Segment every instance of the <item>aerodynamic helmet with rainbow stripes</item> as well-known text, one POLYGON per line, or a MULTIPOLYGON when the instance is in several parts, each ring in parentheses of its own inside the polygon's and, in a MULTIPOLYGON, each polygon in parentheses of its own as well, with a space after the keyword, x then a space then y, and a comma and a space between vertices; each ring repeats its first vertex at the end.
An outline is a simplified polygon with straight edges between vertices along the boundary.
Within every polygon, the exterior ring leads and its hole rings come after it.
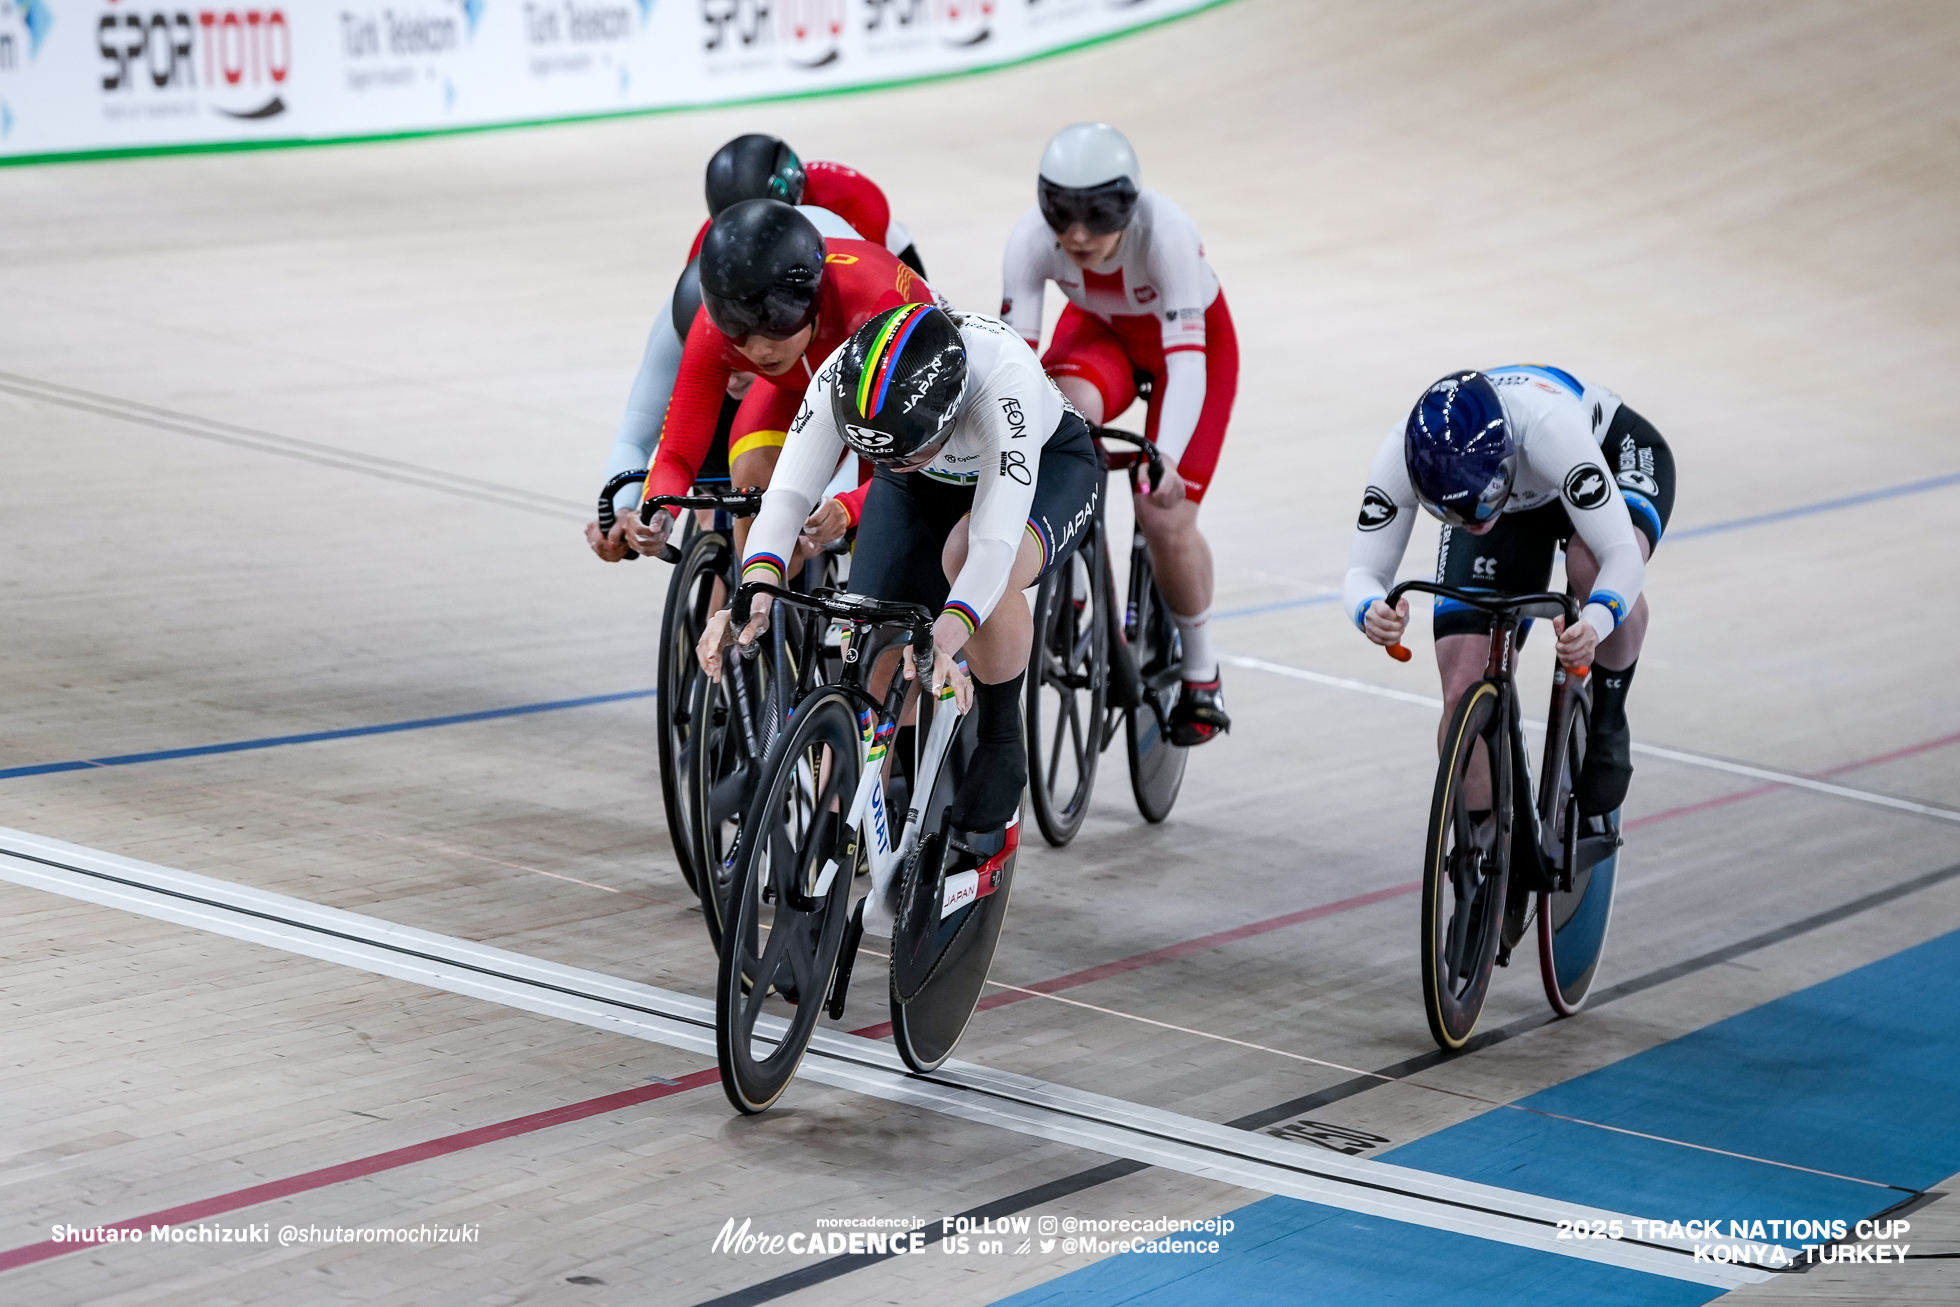
POLYGON ((949 439, 966 391, 968 372, 965 346, 956 323, 942 310, 927 304, 909 304, 880 313, 864 323, 842 347, 830 388, 832 411, 844 439, 853 451, 877 464, 889 466, 917 460, 949 439))

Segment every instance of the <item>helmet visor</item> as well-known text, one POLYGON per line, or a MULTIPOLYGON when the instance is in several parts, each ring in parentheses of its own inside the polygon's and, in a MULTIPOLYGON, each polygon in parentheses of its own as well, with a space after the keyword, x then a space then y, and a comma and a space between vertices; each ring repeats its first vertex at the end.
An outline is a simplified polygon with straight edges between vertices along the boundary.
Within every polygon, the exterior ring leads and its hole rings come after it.
POLYGON ((1053 231, 1060 233, 1079 223, 1094 235, 1108 235, 1125 229, 1133 217, 1140 193, 1126 178, 1091 188, 1076 189, 1060 187, 1042 177, 1038 185, 1039 205, 1044 218, 1053 231))
POLYGON ((1418 497, 1424 509, 1442 521, 1453 526, 1474 528, 1491 521, 1501 512, 1512 490, 1511 470, 1507 463, 1480 492, 1451 497, 1450 502, 1436 502, 1418 492, 1418 497))
POLYGON ((736 299, 705 293, 703 298, 711 320, 720 332, 738 344, 753 334, 780 341, 795 335, 813 320, 817 305, 817 285, 814 280, 806 284, 778 284, 757 297, 736 299))

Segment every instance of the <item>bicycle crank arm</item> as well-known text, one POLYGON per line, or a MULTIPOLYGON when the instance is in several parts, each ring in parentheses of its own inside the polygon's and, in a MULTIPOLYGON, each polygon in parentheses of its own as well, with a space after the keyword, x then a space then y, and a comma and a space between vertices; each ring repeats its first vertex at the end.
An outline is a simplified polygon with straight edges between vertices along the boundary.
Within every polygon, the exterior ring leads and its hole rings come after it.
POLYGON ((831 1020, 841 1020, 844 1015, 855 959, 864 935, 864 911, 867 900, 860 899, 847 924, 844 938, 826 1002, 826 1010, 831 1020))

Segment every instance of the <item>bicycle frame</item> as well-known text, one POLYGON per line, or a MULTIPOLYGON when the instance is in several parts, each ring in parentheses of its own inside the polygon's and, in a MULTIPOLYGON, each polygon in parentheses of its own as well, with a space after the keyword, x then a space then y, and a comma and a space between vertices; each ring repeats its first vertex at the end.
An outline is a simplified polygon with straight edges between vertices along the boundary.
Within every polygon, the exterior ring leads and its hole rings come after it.
POLYGON ((1567 811, 1562 841, 1553 839, 1554 815, 1550 810, 1568 736, 1567 728, 1582 678, 1560 665, 1555 671, 1553 699, 1548 717, 1543 784, 1533 785, 1515 675, 1519 633, 1528 617, 1563 616, 1569 624, 1579 620, 1579 606, 1571 596, 1560 593, 1509 595, 1463 590, 1420 581, 1406 581, 1395 587, 1385 601, 1392 607, 1406 592, 1421 591, 1483 609, 1493 617, 1483 678, 1497 685, 1502 726, 1510 743, 1513 805, 1511 846, 1514 872, 1521 856, 1534 881, 1530 889, 1569 889, 1580 854, 1576 819, 1567 811))
POLYGON ((844 676, 832 684, 860 703, 860 778, 840 828, 840 845, 821 871, 810 897, 818 901, 829 889, 839 868, 856 860, 855 833, 864 829, 872 839, 865 853, 870 863, 873 900, 881 904, 905 859, 916 849, 923 828, 922 813, 954 736, 961 712, 943 710, 956 696, 950 684, 924 703, 931 717, 920 745, 907 814, 896 832, 886 804, 883 770, 910 685, 896 672, 883 700, 872 695, 863 682, 883 654, 909 646, 915 651, 915 666, 930 668, 932 659, 931 612, 920 605, 879 602, 859 596, 822 596, 801 594, 767 582, 750 582, 739 589, 733 610, 738 625, 745 623, 754 595, 765 594, 851 624, 844 643, 844 676))

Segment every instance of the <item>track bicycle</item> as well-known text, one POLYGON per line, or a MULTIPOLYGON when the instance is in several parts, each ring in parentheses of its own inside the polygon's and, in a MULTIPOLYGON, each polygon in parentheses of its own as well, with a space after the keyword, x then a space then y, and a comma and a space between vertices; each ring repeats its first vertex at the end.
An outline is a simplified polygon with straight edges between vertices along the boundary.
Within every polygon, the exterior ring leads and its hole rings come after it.
POLYGON ((763 594, 839 625, 842 652, 833 675, 798 700, 787 728, 769 749, 734 860, 737 872, 716 990, 718 1050, 722 1084, 731 1104, 746 1115, 764 1111, 780 1097, 803 1057, 821 1014, 842 1019, 869 902, 884 903, 893 918, 887 995, 895 1045, 909 1068, 924 1074, 948 1059, 977 1006, 1004 920, 1019 840, 1018 818, 995 832, 952 829, 948 813, 976 746, 975 718, 958 710, 953 687, 920 695, 913 758, 896 757, 899 720, 913 684, 894 667, 902 651, 914 654, 917 668, 932 667, 932 609, 849 594, 805 593, 758 581, 744 585, 735 598, 734 624, 745 625, 754 595, 763 594), (905 814, 895 821, 893 764, 909 781, 905 814), (868 871, 871 891, 852 908, 852 884, 868 871), (883 695, 873 693, 874 674, 891 677, 883 695))
MULTIPOLYGON (((739 557, 733 537, 733 520, 758 513, 763 492, 697 489, 693 495, 649 497, 639 509, 643 523, 664 507, 713 512, 712 525, 703 529, 694 511, 686 514, 681 544, 664 546, 661 557, 675 565, 660 628, 656 718, 663 801, 676 857, 691 888, 699 897, 711 942, 720 949, 731 870, 729 865, 742 813, 762 758, 793 701, 822 659, 821 633, 794 616, 717 683, 701 670, 694 651, 708 618, 739 585, 739 557)), ((805 585, 827 585, 836 568, 835 556, 828 553, 804 568, 805 585)), ((601 499, 601 531, 611 529, 611 493, 645 473, 623 473, 611 481, 601 499)))
MULTIPOLYGON (((1073 556, 1041 583, 1034 606, 1034 640, 1026 702, 1031 807, 1045 840, 1058 847, 1071 842, 1086 815, 1100 759, 1120 727, 1125 734, 1133 796, 1142 815, 1153 824, 1166 819, 1180 790, 1189 751, 1170 742, 1170 716, 1180 692, 1180 641, 1170 610, 1157 585, 1142 530, 1133 530, 1125 608, 1118 614, 1105 496, 1099 496, 1096 512, 1073 556)), ((1094 432, 1107 469, 1127 471, 1132 495, 1138 490, 1140 471, 1147 468, 1152 486, 1162 477, 1163 463, 1153 442, 1132 433, 1101 427, 1094 432), (1111 452, 1104 442, 1127 444, 1134 448, 1111 452)))
MULTIPOLYGON (((1531 618, 1581 620, 1578 601, 1563 592, 1508 595, 1409 580, 1394 587, 1384 601, 1392 608, 1409 591, 1425 592, 1481 609, 1493 618, 1485 676, 1463 693, 1444 734, 1425 845, 1421 948, 1425 1011, 1433 1038, 1444 1050, 1459 1050, 1469 1041, 1484 1003, 1494 965, 1505 965, 1536 915, 1541 974, 1548 1000, 1562 1017, 1583 1007, 1604 948, 1620 849, 1619 814, 1582 816, 1573 789, 1587 750, 1589 725, 1588 668, 1555 668, 1539 784, 1534 795, 1514 667, 1522 633, 1531 618)), ((1410 652, 1397 643, 1387 652, 1406 663, 1410 652)))

